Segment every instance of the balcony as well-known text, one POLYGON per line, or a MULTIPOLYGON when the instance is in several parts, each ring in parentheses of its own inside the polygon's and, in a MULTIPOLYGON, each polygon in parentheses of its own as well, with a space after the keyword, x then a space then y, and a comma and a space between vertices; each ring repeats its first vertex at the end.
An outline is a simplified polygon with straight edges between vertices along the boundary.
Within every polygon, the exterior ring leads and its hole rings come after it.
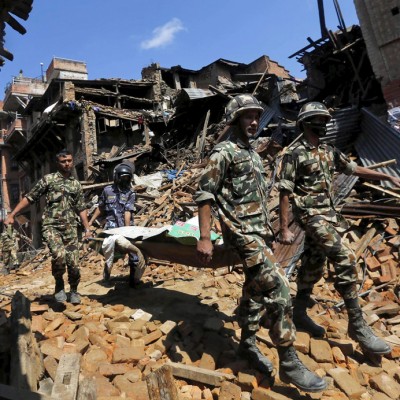
POLYGON ((25 121, 21 118, 17 118, 8 126, 3 138, 5 144, 10 144, 10 142, 16 140, 14 139, 17 133, 18 137, 19 138, 15 138, 19 141, 21 140, 21 136, 25 138, 24 131, 25 121))
POLYGON ((12 81, 7 85, 5 91, 5 95, 3 107, 4 111, 17 111, 24 108, 31 97, 42 96, 47 88, 47 84, 40 78, 14 77, 12 81))

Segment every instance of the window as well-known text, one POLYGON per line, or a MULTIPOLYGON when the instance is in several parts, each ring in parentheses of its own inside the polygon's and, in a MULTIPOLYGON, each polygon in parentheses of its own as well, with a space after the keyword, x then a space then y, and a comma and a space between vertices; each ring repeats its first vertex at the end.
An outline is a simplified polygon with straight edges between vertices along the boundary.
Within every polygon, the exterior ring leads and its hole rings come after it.
POLYGON ((12 159, 10 165, 11 170, 16 171, 19 169, 19 165, 17 161, 14 159, 12 159))
POLYGON ((10 184, 10 200, 12 208, 19 202, 19 184, 10 184))

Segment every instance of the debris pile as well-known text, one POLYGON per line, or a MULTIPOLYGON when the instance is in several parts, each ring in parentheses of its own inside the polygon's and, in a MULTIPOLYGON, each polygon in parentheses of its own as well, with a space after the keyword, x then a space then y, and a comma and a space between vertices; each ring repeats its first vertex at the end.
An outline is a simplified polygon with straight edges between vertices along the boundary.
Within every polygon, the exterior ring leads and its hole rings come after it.
MULTIPOLYGON (((102 282, 104 258, 95 252, 81 250, 82 278, 79 289, 83 297, 82 305, 61 307, 52 301, 53 280, 50 273, 50 261, 45 250, 23 265, 17 272, 3 278, 1 302, 0 333, 3 345, 0 360, 5 372, 25 350, 9 340, 18 332, 11 316, 20 314, 17 305, 30 302, 14 300, 26 296, 31 302, 24 317, 43 358, 42 373, 32 387, 27 384, 34 380, 26 378, 26 389, 39 390, 42 394, 67 398, 85 398, 82 393, 97 393, 97 399, 128 398, 139 400, 154 399, 154 393, 162 390, 173 398, 188 399, 301 399, 305 396, 294 388, 280 382, 278 372, 272 389, 264 377, 236 355, 240 332, 235 314, 243 283, 241 268, 197 269, 150 258, 143 280, 143 285, 137 289, 129 289, 126 281, 127 269, 123 259, 115 262, 111 288, 102 282)), ((400 245, 397 219, 390 217, 369 218, 349 214, 351 225, 345 236, 356 253, 359 265, 360 300, 369 325, 393 347, 392 352, 381 360, 361 353, 358 345, 347 336, 347 317, 340 298, 333 286, 332 266, 314 289, 314 304, 309 312, 314 320, 326 328, 327 334, 323 339, 314 339, 300 331, 295 345, 307 367, 326 377, 329 383, 328 390, 316 397, 323 399, 397 399, 400 391, 400 306, 397 277, 400 245)), ((161 226, 176 219, 185 220, 197 214, 192 198, 201 169, 188 167, 183 160, 172 176, 172 181, 162 181, 157 194, 149 194, 144 186, 137 186, 138 200, 137 224, 143 226, 161 226)), ((277 353, 268 335, 268 329, 262 327, 257 335, 259 348, 267 355, 278 369, 277 353)), ((277 245, 277 256, 293 259, 299 242, 289 246, 277 245)), ((366 197, 366 192, 358 192, 360 185, 353 186, 350 199, 360 201, 360 196, 366 197)), ((270 209, 276 226, 276 196, 272 190, 270 209)), ((296 290, 293 271, 291 287, 294 295, 296 290)), ((13 376, 4 376, 13 385, 13 376)), ((287 267, 288 261, 282 259, 282 265, 287 267)))

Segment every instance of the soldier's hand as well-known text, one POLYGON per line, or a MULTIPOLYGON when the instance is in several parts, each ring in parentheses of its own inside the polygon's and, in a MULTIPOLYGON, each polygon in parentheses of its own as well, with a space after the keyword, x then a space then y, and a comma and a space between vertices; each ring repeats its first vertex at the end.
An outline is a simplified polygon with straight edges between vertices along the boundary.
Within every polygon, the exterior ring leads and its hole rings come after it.
POLYGON ((10 214, 9 213, 4 221, 5 226, 6 225, 11 225, 9 224, 13 225, 14 223, 14 217, 10 214))
POLYGON ((286 230, 281 230, 280 235, 280 242, 284 244, 291 244, 294 242, 295 236, 289 229, 284 229, 286 230))
POLYGON ((87 239, 92 238, 92 234, 91 230, 85 230, 84 237, 83 236, 83 241, 85 241, 86 243, 87 239))
POLYGON ((213 247, 212 243, 210 239, 200 239, 197 244, 197 256, 200 262, 205 263, 203 264, 208 264, 211 262, 213 253, 213 247))

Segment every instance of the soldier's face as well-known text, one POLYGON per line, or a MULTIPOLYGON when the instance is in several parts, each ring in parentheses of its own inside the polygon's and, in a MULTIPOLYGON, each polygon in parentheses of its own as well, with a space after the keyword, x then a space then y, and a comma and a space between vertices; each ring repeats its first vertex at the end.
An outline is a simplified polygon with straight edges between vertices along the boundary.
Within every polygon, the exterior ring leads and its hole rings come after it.
POLYGON ((260 114, 261 113, 257 110, 244 110, 239 117, 239 126, 241 130, 245 135, 246 137, 250 139, 254 137, 257 133, 259 124, 260 114))
POLYGON ((60 171, 61 172, 71 172, 73 165, 73 159, 72 155, 64 155, 66 156, 62 156, 58 157, 57 162, 58 168, 60 171))

